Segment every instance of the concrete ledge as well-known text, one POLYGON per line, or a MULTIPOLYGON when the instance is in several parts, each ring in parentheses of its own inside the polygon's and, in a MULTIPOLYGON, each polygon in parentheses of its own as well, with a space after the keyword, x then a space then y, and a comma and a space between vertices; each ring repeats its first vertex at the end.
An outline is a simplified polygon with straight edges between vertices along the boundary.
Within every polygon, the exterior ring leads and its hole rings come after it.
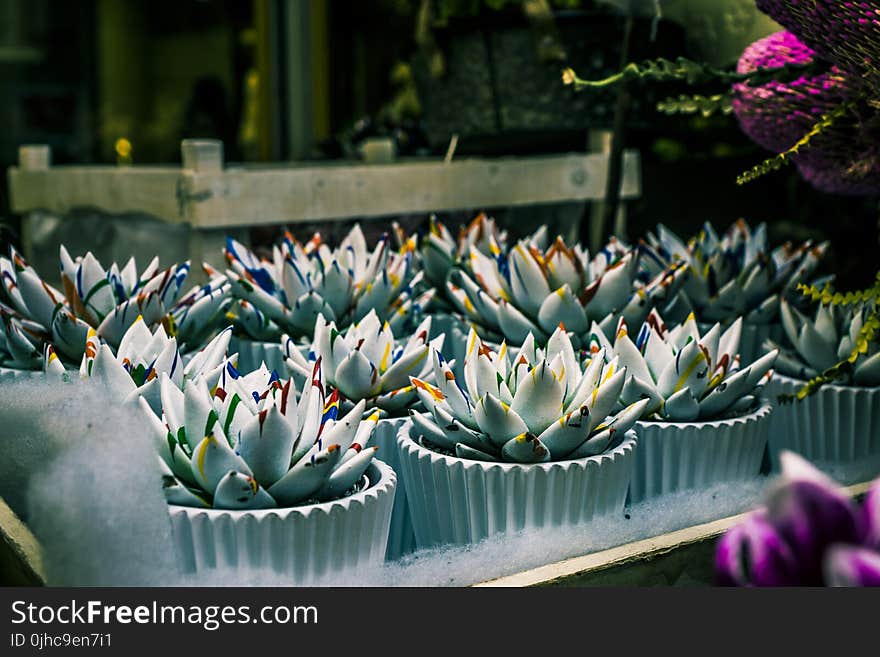
POLYGON ((37 540, 28 528, 11 509, 1 497, 0 499, 0 584, 7 586, 41 586, 45 584, 45 576, 43 568, 41 548, 37 540))
MULTIPOLYGON (((742 521, 748 513, 743 513, 593 553, 568 559, 511 575, 483 582, 475 585, 479 587, 574 586, 708 586, 713 584, 715 540, 730 527, 742 521)), ((843 488, 852 497, 861 498, 871 485, 867 482, 843 488)))

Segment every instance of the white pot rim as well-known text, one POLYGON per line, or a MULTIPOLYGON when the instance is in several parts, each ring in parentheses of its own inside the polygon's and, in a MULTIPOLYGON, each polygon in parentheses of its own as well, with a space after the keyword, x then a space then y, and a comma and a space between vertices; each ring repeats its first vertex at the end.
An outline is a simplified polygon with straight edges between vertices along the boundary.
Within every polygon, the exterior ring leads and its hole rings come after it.
POLYGON ((531 471, 537 468, 547 471, 555 469, 579 468, 585 470, 591 462, 599 464, 613 460, 635 449, 638 441, 638 435, 632 427, 625 434, 622 442, 611 450, 601 454, 577 459, 568 459, 539 463, 523 463, 483 461, 442 454, 423 446, 410 436, 410 430, 414 425, 409 421, 399 429, 397 436, 398 447, 404 452, 415 453, 417 458, 430 457, 432 464, 442 462, 448 467, 458 464, 462 464, 466 467, 477 467, 487 470, 498 468, 505 472, 514 471, 531 471))
POLYGON ((698 428, 711 427, 718 427, 727 425, 744 424, 761 419, 769 415, 773 408, 772 402, 765 398, 761 398, 758 408, 744 415, 727 418, 711 420, 676 422, 670 421, 644 420, 640 420, 635 424, 646 428, 657 427, 670 427, 677 428, 694 427, 698 428))
MULTIPOLYGON (((14 375, 40 375, 46 373, 41 369, 12 367, 4 364, 0 364, 0 374, 5 373, 10 373, 14 375)), ((74 371, 72 370, 64 367, 68 371, 74 371)))
POLYGON ((224 516, 236 518, 250 516, 260 519, 273 516, 283 519, 292 515, 308 516, 314 514, 322 514, 329 515, 335 507, 346 509, 354 505, 364 506, 371 501, 386 496, 396 490, 397 476, 390 465, 374 457, 366 472, 370 483, 367 487, 347 497, 329 501, 290 507, 258 509, 226 509, 204 508, 173 504, 168 504, 169 512, 173 515, 183 513, 192 518, 202 514, 215 519, 224 516))
MULTIPOLYGON (((860 391, 862 390, 872 392, 880 391, 880 386, 865 386, 849 385, 833 383, 825 383, 817 390, 817 394, 823 390, 846 391, 860 391)), ((808 380, 801 379, 783 374, 775 369, 771 381, 775 379, 783 383, 794 385, 800 387, 808 383, 808 380)))

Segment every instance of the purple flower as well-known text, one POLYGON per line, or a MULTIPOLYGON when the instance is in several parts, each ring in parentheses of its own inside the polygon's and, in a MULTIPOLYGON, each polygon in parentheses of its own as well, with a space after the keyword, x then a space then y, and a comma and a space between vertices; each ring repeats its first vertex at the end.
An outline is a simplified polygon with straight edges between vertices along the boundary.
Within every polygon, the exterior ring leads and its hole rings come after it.
POLYGON ((880 482, 879 478, 870 489, 861 508, 850 499, 832 480, 795 453, 783 452, 781 456, 782 474, 768 491, 765 507, 749 515, 746 520, 730 529, 719 541, 715 557, 717 582, 722 585, 755 586, 816 585, 853 586, 880 586, 880 482))
POLYGON ((757 512, 752 514, 742 523, 730 529, 722 538, 717 549, 715 562, 717 575, 717 584, 724 586, 779 586, 797 584, 797 564, 791 549, 762 512, 757 512))
POLYGON ((840 544, 831 546, 825 558, 823 566, 825 580, 829 586, 880 586, 880 553, 869 548, 840 544))
MULTIPOLYGON (((827 73, 814 76, 803 76, 789 83, 771 82, 755 86, 743 83, 734 85, 733 108, 744 132, 762 147, 777 152, 786 150, 795 144, 815 123, 822 116, 844 100, 840 72, 833 69, 827 73)), ((737 73, 749 73, 759 69, 780 67, 787 64, 806 64, 814 60, 815 52, 804 44, 792 32, 780 31, 753 43, 744 50, 737 64, 737 73)))
POLYGON ((863 533, 861 517, 856 506, 832 481, 799 455, 785 451, 781 456, 782 475, 769 492, 766 503, 767 517, 798 558, 799 576, 804 584, 817 585, 822 584, 822 559, 827 548, 834 542, 859 544, 863 533))
MULTIPOLYGON (((772 81, 762 85, 752 86, 745 84, 734 85, 733 109, 743 131, 758 144, 776 153, 787 150, 812 129, 821 117, 856 96, 860 82, 853 81, 853 75, 833 65, 827 72, 802 76, 788 83, 772 81)), ((876 137, 868 126, 875 111, 869 108, 857 107, 858 121, 849 117, 838 119, 832 126, 813 138, 808 146, 792 157, 802 176, 820 190, 833 193, 862 195, 875 192, 880 186, 880 158, 876 137)), ((814 60, 818 54, 791 32, 781 31, 757 41, 745 49, 737 65, 738 73, 747 73, 758 69, 779 67, 788 64, 805 64, 814 60)))
POLYGON ((756 0, 756 6, 793 33, 823 58, 853 74, 854 79, 873 85, 880 79, 880 41, 877 37, 880 26, 880 0, 756 0))

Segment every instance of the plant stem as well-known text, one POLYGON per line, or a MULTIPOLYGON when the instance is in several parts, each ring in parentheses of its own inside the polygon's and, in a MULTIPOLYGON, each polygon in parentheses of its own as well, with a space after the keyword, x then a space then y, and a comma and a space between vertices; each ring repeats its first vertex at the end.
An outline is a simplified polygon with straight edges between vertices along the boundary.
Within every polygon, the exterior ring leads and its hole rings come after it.
MULTIPOLYGON (((628 85, 624 82, 618 90, 613 129, 603 210, 601 219, 602 227, 601 233, 604 241, 613 226, 619 204, 622 173, 622 167, 626 120, 630 103, 630 94, 628 85)), ((631 37, 634 20, 632 14, 628 14, 626 19, 621 54, 621 67, 624 67, 629 58, 631 37)))

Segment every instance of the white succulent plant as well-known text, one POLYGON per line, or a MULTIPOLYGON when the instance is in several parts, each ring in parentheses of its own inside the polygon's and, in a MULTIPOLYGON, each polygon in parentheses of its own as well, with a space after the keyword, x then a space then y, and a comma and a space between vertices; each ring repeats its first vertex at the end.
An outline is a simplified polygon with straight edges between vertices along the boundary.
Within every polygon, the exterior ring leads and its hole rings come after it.
POLYGON ((626 369, 604 361, 600 354, 583 367, 579 361, 568 334, 559 327, 549 338, 546 351, 535 347, 535 338, 529 335, 519 349, 515 359, 510 359, 505 342, 496 351, 481 340, 473 329, 469 333, 463 387, 439 352, 431 349, 435 385, 419 379, 411 379, 429 413, 412 413, 413 435, 420 437, 424 444, 470 459, 527 463, 579 458, 599 454, 614 446, 642 415, 648 400, 641 400, 615 412, 626 376, 626 369))
POLYGON ((370 445, 379 413, 373 412, 364 420, 365 402, 360 402, 340 418, 337 392, 324 387, 319 360, 306 387, 300 393, 290 380, 281 380, 263 367, 245 376, 238 376, 232 368, 226 368, 213 391, 203 379, 186 381, 182 391, 166 375, 161 378, 161 409, 157 415, 142 399, 140 404, 149 422, 164 472, 164 490, 168 503, 222 509, 254 509, 287 507, 309 502, 337 499, 363 486, 365 473, 378 447, 370 445))
POLYGON ((37 369, 41 361, 40 351, 47 340, 51 338, 42 325, 22 315, 12 307, 0 302, 0 362, 0 366, 26 370, 37 369))
POLYGON ((118 346, 127 329, 140 317, 151 327, 163 321, 177 299, 189 272, 189 262, 160 271, 157 257, 138 275, 134 257, 121 269, 115 262, 106 270, 90 252, 74 260, 62 245, 60 249, 62 292, 49 284, 13 249, 10 259, 0 258, 0 274, 8 303, 3 306, 5 342, 17 361, 38 366, 46 344, 51 342, 58 355, 71 363, 81 360, 89 329, 93 328, 99 337, 114 347, 118 346))
POLYGON ((741 364, 738 352, 743 320, 739 317, 724 331, 718 322, 702 336, 693 314, 683 323, 669 329, 655 310, 642 325, 634 343, 629 336, 626 323, 621 319, 612 343, 597 324, 592 327, 589 349, 594 359, 601 353, 610 364, 626 368, 627 374, 620 396, 621 404, 627 405, 641 399, 649 401, 644 407, 643 419, 677 422, 714 419, 742 414, 756 406, 761 390, 771 375, 778 351, 771 351, 749 364, 741 364))
POLYGON ((762 223, 753 229, 741 218, 720 237, 707 221, 700 232, 686 243, 660 223, 655 234, 648 232, 648 240, 657 257, 644 260, 649 267, 652 262, 666 263, 679 262, 686 263, 690 273, 684 285, 683 291, 701 322, 731 321, 741 315, 747 323, 766 324, 777 319, 779 300, 793 291, 799 283, 808 283, 829 246, 828 241, 817 244, 808 241, 796 246, 788 243, 772 248, 768 243, 766 223, 762 223))
MULTIPOLYGON (((306 243, 297 242, 288 232, 280 245, 274 247, 272 260, 262 259, 232 238, 227 241, 226 255, 229 267, 226 273, 232 286, 232 295, 246 301, 263 316, 242 321, 241 327, 245 332, 253 325, 259 331, 258 339, 264 339, 269 326, 265 320, 273 323, 275 340, 284 332, 298 337, 309 335, 319 314, 344 326, 361 319, 374 309, 383 321, 387 320, 396 330, 416 321, 433 296, 434 289, 422 290, 423 273, 416 272, 412 264, 415 241, 410 242, 399 252, 390 252, 388 235, 383 235, 372 253, 368 252, 362 231, 357 224, 333 250, 316 235, 306 243)), ((245 314, 254 315, 246 309, 245 314)))
POLYGON ((182 352, 187 353, 204 345, 218 333, 229 325, 227 312, 234 301, 230 294, 231 286, 224 276, 215 273, 206 284, 194 287, 179 299, 170 310, 174 336, 182 352))
POLYGON ((579 245, 569 248, 559 237, 544 253, 533 244, 521 240, 506 254, 493 244, 491 256, 486 256, 476 249, 470 251, 470 274, 462 270, 454 270, 449 277, 447 288, 459 311, 489 338, 499 334, 512 343, 521 343, 530 334, 543 344, 559 325, 578 336, 586 332, 592 320, 611 326, 621 313, 631 321, 642 321, 652 307, 662 304, 673 295, 681 283, 684 269, 675 264, 641 287, 636 281, 639 264, 639 249, 629 249, 614 239, 592 259, 579 245))
POLYGON ((504 248, 507 240, 507 232, 499 230, 494 219, 481 212, 469 224, 461 225, 457 240, 443 223, 433 215, 429 219, 429 229, 422 240, 418 251, 422 267, 428 280, 437 288, 445 286, 448 274, 454 268, 466 262, 471 248, 475 248, 485 255, 491 255, 490 243, 494 242, 504 248))
POLYGON ((769 340, 764 344, 768 348, 775 348, 781 350, 777 368, 782 374, 804 380, 813 379, 840 362, 847 361, 858 346, 858 356, 852 363, 852 367, 842 373, 841 383, 867 387, 880 386, 880 341, 860 339, 860 334, 871 314, 876 312, 871 302, 842 306, 820 303, 812 319, 784 300, 780 303, 780 312, 783 328, 793 348, 782 348, 769 340))
POLYGON ((432 340, 427 339, 431 331, 431 316, 426 317, 418 327, 404 340, 396 339, 389 323, 380 321, 376 312, 371 310, 364 318, 340 332, 334 323, 319 316, 307 357, 288 335, 282 339, 289 371, 299 380, 303 380, 312 369, 314 361, 320 357, 328 384, 338 389, 349 403, 365 400, 370 404, 390 413, 397 413, 419 401, 419 397, 410 381, 410 375, 432 381, 433 370, 428 356, 430 349, 442 350, 445 335, 441 334, 432 340))
MULTIPOLYGON (((167 335, 161 324, 152 332, 140 316, 124 334, 116 352, 89 327, 79 372, 80 378, 90 378, 102 382, 114 400, 125 404, 141 397, 154 409, 161 409, 160 380, 164 377, 179 388, 183 387, 186 381, 203 381, 210 388, 216 384, 224 370, 232 368, 237 356, 226 357, 232 330, 229 326, 184 363, 175 338, 167 335)), ((58 358, 53 346, 48 344, 44 356, 44 371, 69 380, 70 374, 58 358)))

